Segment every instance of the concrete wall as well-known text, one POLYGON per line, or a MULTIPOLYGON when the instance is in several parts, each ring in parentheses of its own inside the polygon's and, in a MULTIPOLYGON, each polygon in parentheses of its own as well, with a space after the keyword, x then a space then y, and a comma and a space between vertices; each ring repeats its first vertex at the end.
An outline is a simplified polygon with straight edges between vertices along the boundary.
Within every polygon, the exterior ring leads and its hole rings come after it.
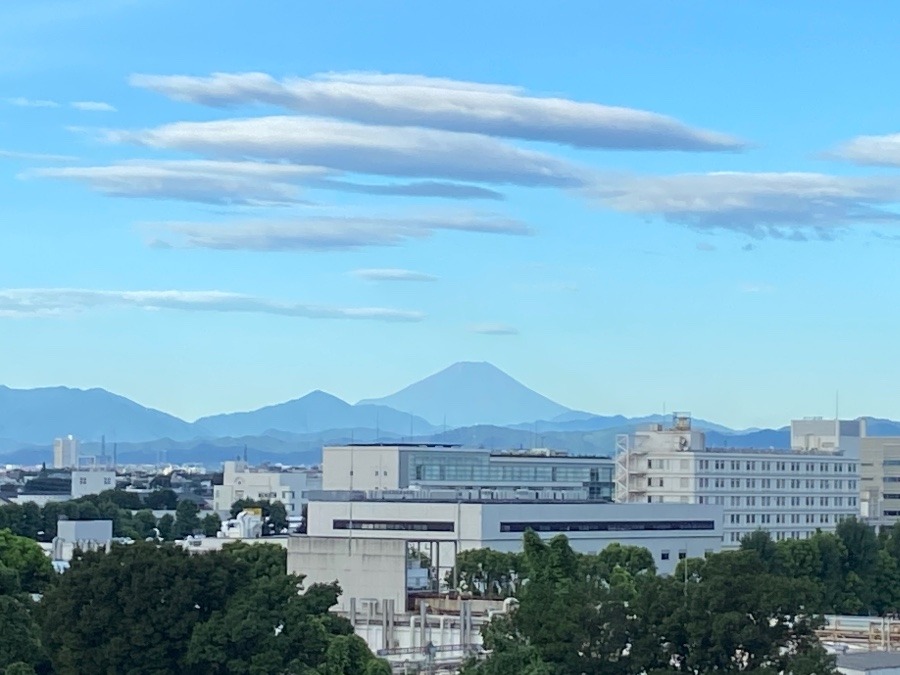
POLYGON ((364 490, 397 489, 401 486, 400 463, 400 449, 395 446, 336 446, 323 448, 322 472, 323 476, 322 490, 364 490))
POLYGON ((77 498, 88 495, 98 494, 104 491, 115 489, 116 485, 116 475, 114 471, 96 470, 88 470, 84 471, 73 471, 71 476, 72 486, 72 498, 77 498))
POLYGON ((393 600, 397 609, 401 612, 405 606, 407 590, 406 583, 407 547, 405 541, 305 536, 291 536, 288 541, 288 572, 305 575, 305 587, 315 583, 328 583, 338 581, 343 591, 336 609, 340 611, 349 611, 351 598, 373 598, 393 600))
POLYGON ((214 487, 213 501, 215 510, 223 513, 229 511, 233 503, 241 499, 281 501, 290 516, 300 516, 309 489, 321 489, 321 477, 318 472, 308 471, 261 471, 253 470, 243 461, 226 461, 224 464, 223 485, 214 487))

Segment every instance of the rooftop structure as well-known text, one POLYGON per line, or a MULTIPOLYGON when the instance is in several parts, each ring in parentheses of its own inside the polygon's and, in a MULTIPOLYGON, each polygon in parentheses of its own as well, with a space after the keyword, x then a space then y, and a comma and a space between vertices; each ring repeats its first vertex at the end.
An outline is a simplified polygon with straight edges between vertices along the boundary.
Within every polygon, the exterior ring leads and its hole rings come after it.
POLYGON ((547 449, 524 451, 496 451, 441 444, 357 444, 342 446, 328 446, 323 449, 323 490, 403 490, 417 487, 422 488, 523 490, 564 492, 573 491, 584 494, 586 499, 600 502, 613 500, 614 461, 609 457, 578 456, 547 449))
POLYGON ((266 500, 272 502, 279 501, 283 503, 289 516, 297 517, 301 515, 303 505, 307 500, 307 493, 311 490, 322 489, 322 473, 315 469, 279 470, 252 468, 246 461, 226 461, 224 464, 223 483, 214 487, 214 509, 221 513, 228 512, 233 504, 240 500, 266 500))
MULTIPOLYGON (((723 534, 725 547, 737 547, 742 537, 759 528, 771 531, 775 539, 810 537, 816 530, 832 531, 843 518, 859 515, 858 463, 854 456, 844 456, 837 445, 832 444, 824 451, 807 446, 794 450, 708 448, 703 433, 692 428, 690 414, 677 412, 669 429, 658 425, 617 439, 616 496, 620 502, 715 504, 724 508, 723 534)), ((812 438, 804 432, 797 437, 812 438)))

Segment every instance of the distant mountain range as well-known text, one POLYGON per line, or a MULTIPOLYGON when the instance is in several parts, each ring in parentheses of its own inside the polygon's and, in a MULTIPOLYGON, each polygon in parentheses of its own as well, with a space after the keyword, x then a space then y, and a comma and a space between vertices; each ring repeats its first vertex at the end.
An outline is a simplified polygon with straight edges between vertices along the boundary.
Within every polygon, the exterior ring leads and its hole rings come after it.
MULTIPOLYGON (((458 363, 384 398, 363 400, 354 405, 319 390, 293 400, 252 411, 216 415, 189 422, 101 389, 84 390, 61 387, 21 390, 0 386, 0 463, 37 463, 50 460, 53 438, 71 434, 82 440, 86 453, 99 454, 100 438, 105 435, 108 447, 116 441, 120 463, 155 462, 162 458, 172 462, 201 462, 214 465, 243 453, 245 446, 251 462, 317 463, 323 444, 356 442, 441 442, 496 449, 547 447, 583 454, 611 455, 617 435, 650 423, 669 422, 661 414, 630 418, 620 415, 605 416, 569 409, 530 389, 489 363, 458 363)), ((723 447, 789 447, 789 428, 738 431, 701 419, 693 419, 694 427, 706 431, 708 445, 723 447)), ((900 422, 872 418, 868 424, 870 435, 900 435, 900 422)))

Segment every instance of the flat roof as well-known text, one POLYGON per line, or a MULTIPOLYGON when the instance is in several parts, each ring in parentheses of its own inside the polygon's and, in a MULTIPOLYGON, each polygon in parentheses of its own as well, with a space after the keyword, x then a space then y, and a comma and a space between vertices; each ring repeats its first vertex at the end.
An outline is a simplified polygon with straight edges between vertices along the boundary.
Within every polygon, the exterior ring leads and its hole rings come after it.
POLYGON ((842 668, 865 671, 892 668, 900 668, 900 653, 896 652, 883 652, 874 651, 870 652, 865 652, 842 654, 837 655, 837 665, 842 668))

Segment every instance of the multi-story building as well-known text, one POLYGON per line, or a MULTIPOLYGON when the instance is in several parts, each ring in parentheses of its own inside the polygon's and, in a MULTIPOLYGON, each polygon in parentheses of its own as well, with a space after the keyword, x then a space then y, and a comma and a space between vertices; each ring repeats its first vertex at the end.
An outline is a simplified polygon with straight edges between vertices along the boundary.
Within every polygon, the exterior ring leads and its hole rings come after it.
MULTIPOLYGON (((840 433, 833 437, 817 436, 811 448, 807 443, 795 450, 708 448, 702 432, 692 429, 690 415, 677 414, 671 429, 656 425, 648 430, 617 438, 617 501, 627 502, 715 504, 723 508, 723 546, 738 547, 741 538, 757 529, 769 530, 775 539, 806 538, 818 530, 832 531, 842 519, 860 515, 858 459, 844 455, 838 442, 840 433)), ((792 438, 811 439, 811 434, 799 427, 792 438)), ((831 422, 832 430, 846 431, 831 422)), ((858 451, 859 436, 854 440, 858 451)), ((857 425, 857 433, 865 431, 857 425)))
POLYGON ((519 490, 537 492, 548 490, 559 494, 570 493, 583 500, 605 502, 613 500, 614 460, 608 457, 577 456, 545 449, 503 452, 464 448, 453 445, 425 444, 355 444, 346 446, 324 447, 323 452, 323 490, 400 490, 424 488, 519 490))
POLYGON ((317 470, 310 469, 288 470, 282 471, 252 468, 245 461, 227 461, 224 463, 223 484, 214 487, 214 509, 219 512, 227 513, 235 502, 244 499, 260 501, 265 500, 272 502, 279 501, 283 503, 289 517, 300 517, 302 512, 302 506, 307 500, 307 495, 310 490, 319 490, 322 486, 322 474, 317 470))
POLYGON ((54 442, 53 459, 53 468, 77 468, 79 455, 79 445, 78 440, 71 435, 61 438, 56 438, 54 442))
POLYGON ((860 492, 863 517, 878 526, 891 525, 900 519, 900 437, 869 437, 861 439, 860 458, 860 492))
POLYGON ((818 417, 791 420, 791 449, 800 452, 839 452, 846 458, 859 458, 862 439, 867 435, 866 422, 865 418, 853 420, 825 419, 818 417))
POLYGON ((108 490, 112 490, 116 488, 116 472, 109 470, 77 470, 71 472, 71 497, 74 499, 87 495, 98 494, 108 490))

